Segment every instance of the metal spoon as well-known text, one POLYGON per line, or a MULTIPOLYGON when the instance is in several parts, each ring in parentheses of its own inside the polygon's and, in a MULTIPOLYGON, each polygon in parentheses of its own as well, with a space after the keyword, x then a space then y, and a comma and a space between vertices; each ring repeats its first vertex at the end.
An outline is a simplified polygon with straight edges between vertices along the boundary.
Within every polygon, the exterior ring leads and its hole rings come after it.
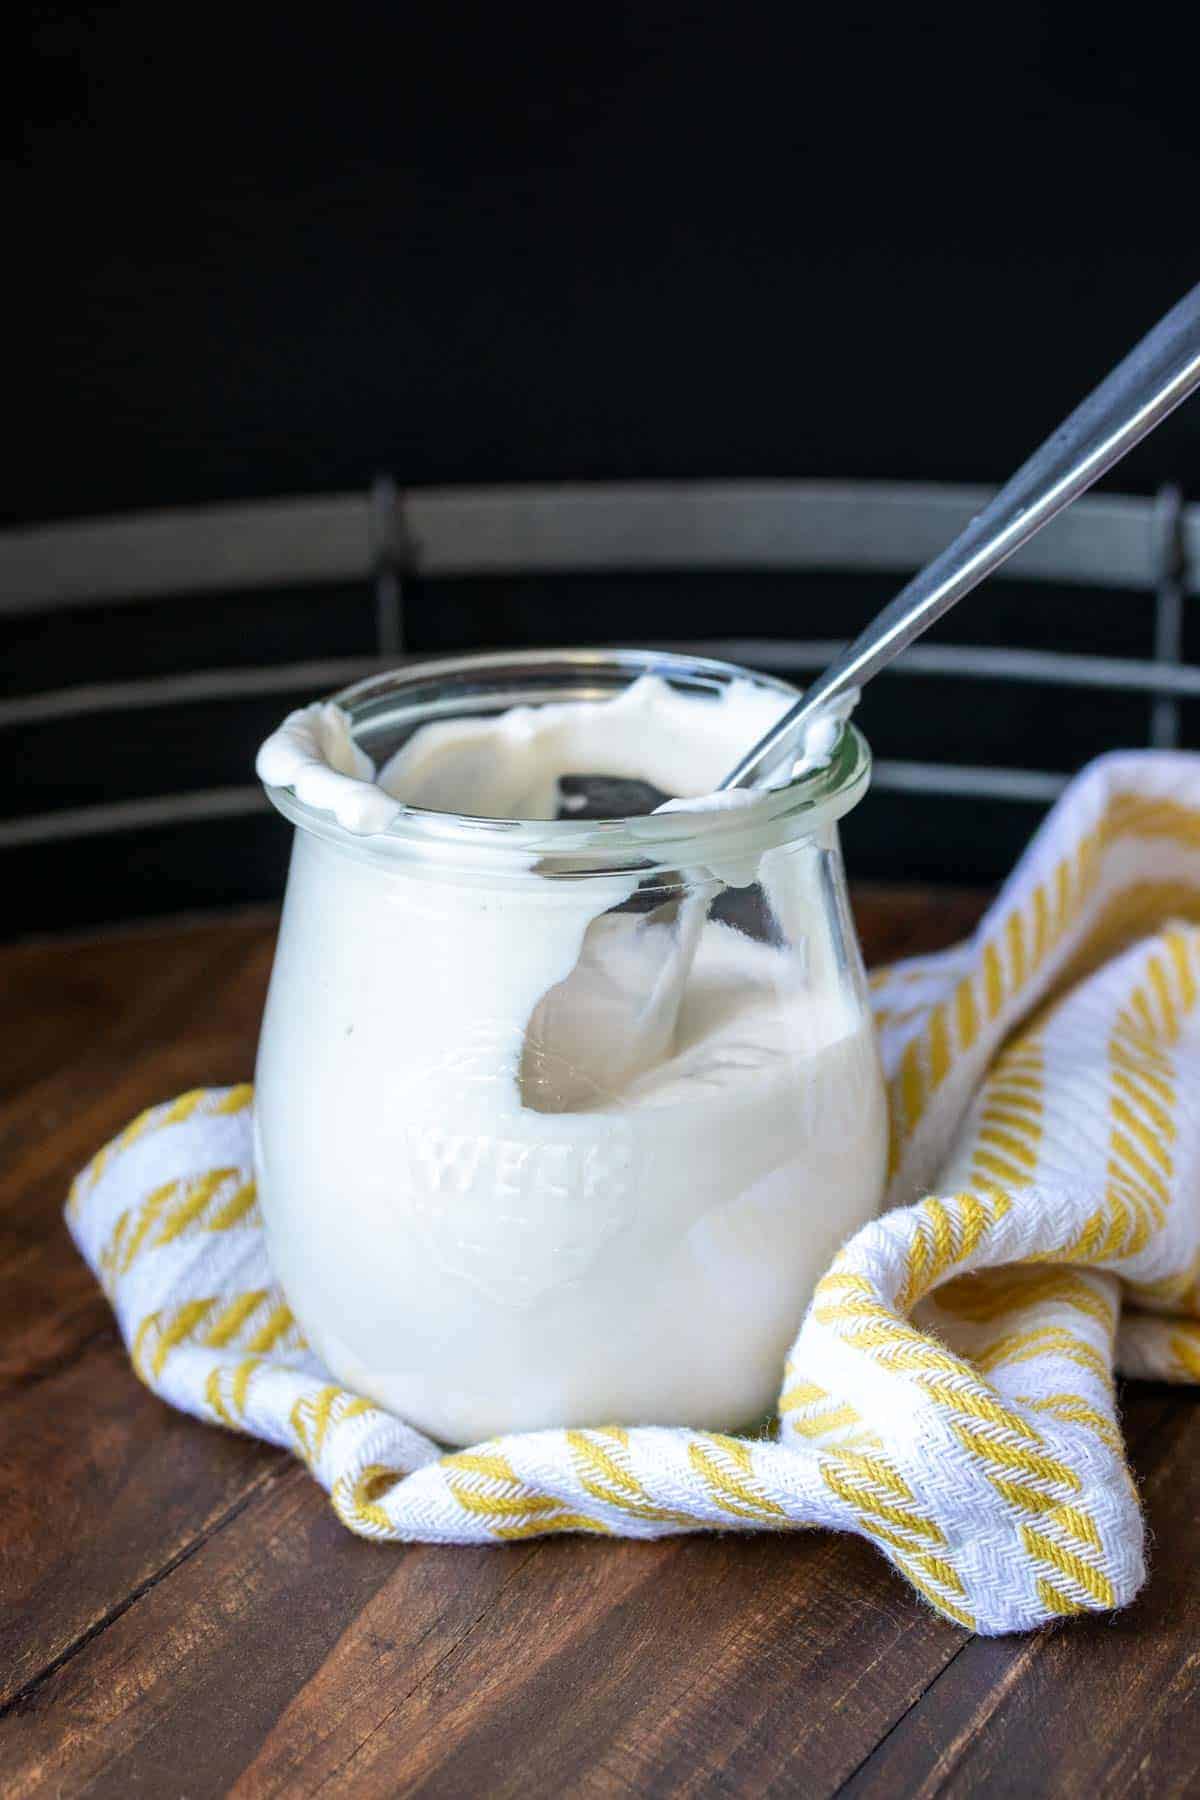
POLYGON ((851 690, 862 686, 1115 464, 1200 385, 1200 288, 1198 284, 1171 310, 1046 441, 941 554, 914 577, 736 765, 717 790, 766 786, 796 751, 811 720, 851 690))
MULTIPOLYGON (((738 763, 717 791, 766 786, 796 755, 807 725, 868 680, 1129 451, 1200 384, 1200 289, 1198 285, 1171 311, 1035 453, 949 547, 912 580, 738 763)), ((555 1028, 595 1003, 595 990, 604 994, 611 1039, 621 1052, 603 1074, 614 1084, 662 1054, 673 1037, 685 985, 697 947, 705 907, 690 896, 629 921, 614 940, 619 950, 637 949, 639 977, 631 985, 604 980, 603 960, 581 956, 580 965, 545 999, 528 1036, 527 1063, 551 1067, 555 1028)), ((613 816, 612 808, 647 811, 648 785, 592 776, 576 778, 576 792, 564 796, 563 816, 613 816)), ((540 1096, 532 1080, 526 1087, 526 1103, 544 1110, 561 1110, 562 1098, 540 1096)), ((604 918, 590 928, 593 933, 611 928, 604 918)))

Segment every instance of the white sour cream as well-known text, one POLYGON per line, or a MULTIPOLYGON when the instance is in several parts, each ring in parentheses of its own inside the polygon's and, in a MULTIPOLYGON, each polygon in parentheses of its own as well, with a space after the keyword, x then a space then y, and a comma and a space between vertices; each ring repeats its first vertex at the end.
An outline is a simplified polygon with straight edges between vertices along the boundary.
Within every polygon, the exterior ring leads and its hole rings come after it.
MULTIPOLYGON (((510 1429, 612 1422, 737 1427, 768 1411, 778 1394, 784 1357, 815 1283, 842 1240, 878 1208, 884 1173, 885 1108, 873 1036, 822 858, 833 838, 788 844, 720 877, 756 889, 782 943, 758 941, 707 911, 722 881, 702 869, 668 919, 612 910, 633 893, 632 877, 470 879, 437 864, 371 858, 299 830, 256 1075, 259 1187, 274 1268, 313 1347, 338 1378, 445 1441, 464 1443, 510 1429), (654 989, 668 946, 687 936, 685 979, 667 1007, 654 989)), ((561 773, 640 777, 687 801, 706 794, 787 701, 746 681, 715 702, 644 677, 615 700, 557 705, 423 727, 375 778, 335 708, 294 714, 260 752, 259 773, 360 831, 384 831, 405 804, 490 817, 553 817, 561 773)))

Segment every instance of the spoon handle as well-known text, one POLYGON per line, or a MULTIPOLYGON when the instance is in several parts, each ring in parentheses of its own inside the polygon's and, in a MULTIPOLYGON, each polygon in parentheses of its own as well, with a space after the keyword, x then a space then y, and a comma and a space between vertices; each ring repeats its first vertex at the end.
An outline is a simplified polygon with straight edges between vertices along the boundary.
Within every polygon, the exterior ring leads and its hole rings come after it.
POLYGON ((1034 453, 948 547, 911 580, 807 690, 804 695, 742 759, 721 784, 722 789, 753 787, 766 782, 796 745, 809 719, 844 693, 865 683, 1115 464, 1200 384, 1200 288, 1198 284, 1175 306, 1034 453))

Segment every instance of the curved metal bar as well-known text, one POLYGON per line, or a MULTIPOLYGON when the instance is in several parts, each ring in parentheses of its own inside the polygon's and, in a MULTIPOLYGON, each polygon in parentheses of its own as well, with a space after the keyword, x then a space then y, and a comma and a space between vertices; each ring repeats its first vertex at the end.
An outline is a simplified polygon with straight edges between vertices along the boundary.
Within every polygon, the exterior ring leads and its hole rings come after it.
MULTIPOLYGON (((988 504, 992 490, 977 487, 812 481, 716 481, 547 487, 411 490, 395 494, 396 530, 386 538, 397 577, 515 576, 578 572, 743 570, 749 572, 824 570, 901 574, 923 564, 988 504)), ((369 579, 375 567, 384 529, 367 496, 343 494, 60 523, 0 533, 0 615, 155 598, 369 579)), ((1153 538, 1154 500, 1105 494, 1081 500, 1014 556, 999 576, 1104 588, 1153 590, 1157 576, 1153 538)), ((1180 523, 1189 566, 1185 591, 1200 594, 1200 505, 1186 507, 1180 523)))

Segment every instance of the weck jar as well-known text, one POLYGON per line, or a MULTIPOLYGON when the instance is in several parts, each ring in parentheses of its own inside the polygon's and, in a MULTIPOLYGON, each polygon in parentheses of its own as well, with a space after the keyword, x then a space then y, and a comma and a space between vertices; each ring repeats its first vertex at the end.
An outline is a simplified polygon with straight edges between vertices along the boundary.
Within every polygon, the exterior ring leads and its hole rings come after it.
MULTIPOLYGON (((841 1242, 879 1208, 885 1169, 885 1102, 836 824, 866 791, 870 754, 853 725, 841 723, 823 764, 738 808, 664 811, 624 818, 497 818, 409 805, 373 821, 269 784, 270 797, 296 830, 255 1080, 257 1182, 272 1265, 311 1346, 336 1378, 444 1442, 463 1444, 512 1429, 647 1422, 735 1429, 770 1411, 811 1290, 841 1242)), ((654 652, 559 652, 472 657, 415 665, 361 682, 335 697, 346 739, 330 777, 343 785, 385 771, 428 725, 482 734, 503 714, 536 727, 544 708, 593 706, 647 693, 687 728, 663 735, 664 753, 684 767, 702 742, 714 785, 739 750, 734 705, 783 710, 796 690, 726 663, 654 652)), ((633 743, 627 767, 565 774, 638 774, 645 761, 633 743)))

